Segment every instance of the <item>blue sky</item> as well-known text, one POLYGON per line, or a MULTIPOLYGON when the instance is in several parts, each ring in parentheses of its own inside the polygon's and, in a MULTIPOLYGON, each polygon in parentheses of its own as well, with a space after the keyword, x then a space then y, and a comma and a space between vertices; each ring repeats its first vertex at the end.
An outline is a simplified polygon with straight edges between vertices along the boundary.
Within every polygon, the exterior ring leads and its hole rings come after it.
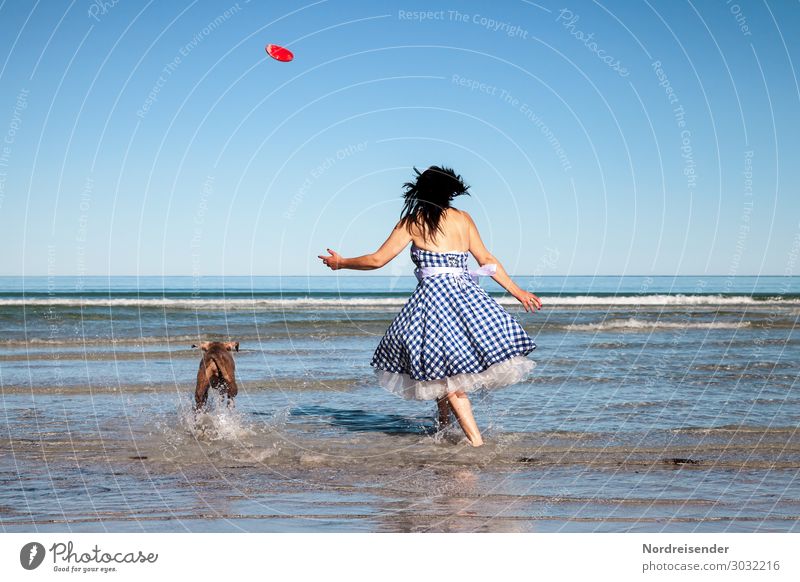
MULTIPOLYGON (((399 216, 401 187, 415 167, 442 164, 454 167, 472 187, 472 196, 458 201, 475 219, 489 248, 517 275, 684 274, 753 275, 795 272, 800 227, 798 82, 800 6, 789 2, 419 2, 88 2, 5 1, 0 6, 0 207, 6 247, 0 275, 276 275, 325 274, 315 256, 328 246, 350 256, 375 250, 399 216), (292 63, 274 62, 263 51, 266 43, 284 44, 297 54, 292 63)), ((405 254, 379 274, 395 274, 410 269, 405 254)))

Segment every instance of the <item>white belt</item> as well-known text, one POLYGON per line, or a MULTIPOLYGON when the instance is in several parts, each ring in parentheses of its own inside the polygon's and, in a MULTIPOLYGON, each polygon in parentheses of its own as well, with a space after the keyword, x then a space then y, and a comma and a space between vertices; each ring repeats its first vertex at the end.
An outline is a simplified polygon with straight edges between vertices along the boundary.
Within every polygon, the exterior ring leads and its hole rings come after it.
POLYGON ((468 274, 474 282, 478 282, 479 277, 484 276, 493 276, 496 272, 497 268, 497 264, 486 264, 475 270, 468 270, 464 268, 440 266, 433 266, 417 268, 414 272, 417 279, 421 282, 425 278, 445 274, 450 274, 459 275, 468 274))

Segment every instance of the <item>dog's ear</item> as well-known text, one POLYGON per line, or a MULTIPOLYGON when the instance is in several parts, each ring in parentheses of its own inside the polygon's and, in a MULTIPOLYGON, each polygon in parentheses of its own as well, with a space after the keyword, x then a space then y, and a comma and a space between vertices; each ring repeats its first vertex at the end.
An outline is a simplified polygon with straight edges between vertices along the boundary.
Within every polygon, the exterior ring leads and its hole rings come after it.
POLYGON ((211 343, 212 342, 205 341, 203 343, 202 341, 199 345, 193 344, 192 344, 191 348, 197 348, 199 347, 203 352, 207 351, 211 343))
POLYGON ((225 344, 228 351, 233 351, 231 350, 238 352, 239 350, 239 343, 238 341, 236 342, 228 342, 225 344))

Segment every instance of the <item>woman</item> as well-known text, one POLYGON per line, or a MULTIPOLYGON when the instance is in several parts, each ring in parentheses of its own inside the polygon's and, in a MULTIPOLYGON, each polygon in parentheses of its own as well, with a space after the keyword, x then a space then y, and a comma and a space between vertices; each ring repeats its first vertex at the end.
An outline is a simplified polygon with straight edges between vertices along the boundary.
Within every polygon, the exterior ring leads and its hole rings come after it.
POLYGON ((481 266, 480 274, 489 274, 522 304, 526 311, 541 309, 541 301, 537 296, 522 289, 513 282, 500 263, 485 247, 470 215, 451 206, 454 197, 467 193, 469 187, 449 168, 433 166, 421 173, 415 167, 416 181, 404 184, 405 202, 401 219, 383 245, 375 253, 353 258, 345 258, 329 248, 327 256, 318 256, 331 269, 371 270, 383 267, 412 242, 411 254, 419 284, 380 342, 371 363, 378 371, 379 384, 408 399, 437 400, 440 426, 448 425, 452 410, 471 444, 476 447, 484 444, 473 415, 467 393, 480 388, 494 388, 520 382, 536 365, 526 357, 536 346, 518 323, 477 284, 475 275, 466 270, 469 252, 481 266))

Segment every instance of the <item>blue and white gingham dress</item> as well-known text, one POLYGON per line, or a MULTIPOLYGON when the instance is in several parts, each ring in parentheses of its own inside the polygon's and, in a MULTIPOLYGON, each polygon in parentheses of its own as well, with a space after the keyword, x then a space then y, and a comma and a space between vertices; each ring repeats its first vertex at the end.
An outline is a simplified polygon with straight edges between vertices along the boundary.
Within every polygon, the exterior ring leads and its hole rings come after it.
POLYGON ((525 356, 537 347, 515 318, 508 313, 471 278, 467 270, 468 252, 439 253, 411 247, 411 257, 417 267, 448 267, 462 269, 459 273, 438 274, 421 279, 415 291, 390 326, 376 349, 371 365, 377 369, 379 383, 385 388, 407 399, 429 400, 442 397, 449 392, 460 391, 468 392, 481 388, 494 388, 519 382, 525 378, 536 364, 525 356))

